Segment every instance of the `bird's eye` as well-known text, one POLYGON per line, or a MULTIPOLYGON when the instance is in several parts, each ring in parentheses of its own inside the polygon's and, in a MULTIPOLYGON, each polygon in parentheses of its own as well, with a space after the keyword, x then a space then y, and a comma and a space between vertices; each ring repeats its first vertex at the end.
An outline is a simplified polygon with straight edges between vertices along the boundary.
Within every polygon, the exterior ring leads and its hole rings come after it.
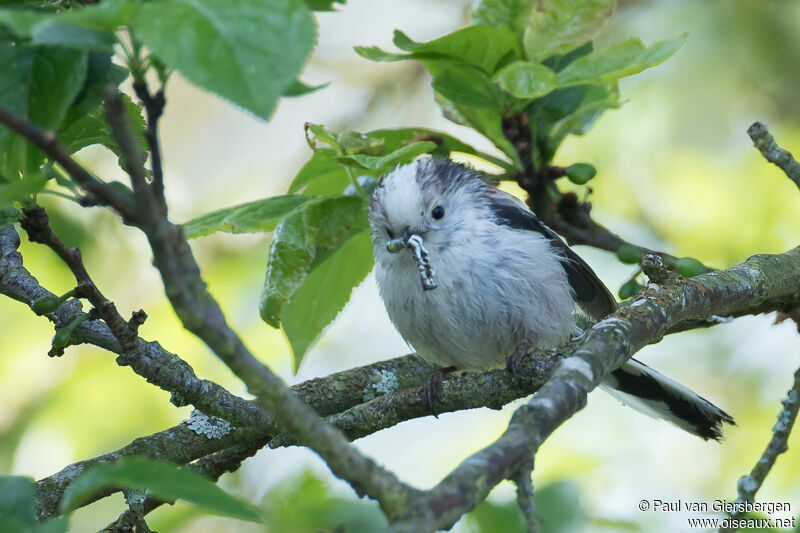
POLYGON ((387 227, 386 230, 386 232, 390 240, 393 240, 395 237, 393 232, 387 227))
POLYGON ((436 205, 432 210, 431 214, 434 219, 439 220, 443 218, 445 213, 445 212, 444 208, 440 205, 436 205))

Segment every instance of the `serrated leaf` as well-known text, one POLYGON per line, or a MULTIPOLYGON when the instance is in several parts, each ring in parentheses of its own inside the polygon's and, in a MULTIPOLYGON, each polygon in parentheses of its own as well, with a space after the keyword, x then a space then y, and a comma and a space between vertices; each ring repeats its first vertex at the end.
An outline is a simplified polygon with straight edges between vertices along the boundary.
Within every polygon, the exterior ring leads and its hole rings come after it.
MULTIPOLYGON (((87 146, 99 144, 109 149, 117 155, 121 156, 121 151, 111 132, 111 128, 106 120, 105 111, 103 105, 99 105, 90 112, 78 117, 59 134, 59 140, 73 153, 87 146)), ((146 125, 139 106, 131 100, 129 96, 123 94, 123 98, 131 127, 140 149, 146 152, 149 148, 144 133, 146 125)))
POLYGON ((282 220, 276 228, 271 241, 264 288, 261 299, 260 312, 262 319, 274 328, 281 325, 281 312, 283 307, 301 287, 312 271, 357 233, 364 231, 368 226, 364 203, 360 198, 348 196, 322 197, 304 204, 282 220))
POLYGON ((378 170, 412 161, 419 155, 429 153, 437 148, 436 143, 428 141, 414 142, 403 146, 383 156, 373 156, 361 154, 356 154, 337 157, 341 161, 354 161, 367 169, 378 170))
POLYGON ((557 87, 558 77, 554 71, 542 64, 522 61, 516 61, 506 66, 496 74, 495 79, 502 89, 520 99, 533 99, 545 95, 557 87))
POLYGON ((250 504, 229 494, 203 476, 190 470, 168 463, 136 457, 124 457, 112 464, 103 464, 88 468, 76 478, 65 493, 61 506, 62 512, 67 512, 79 506, 81 502, 93 493, 103 487, 125 487, 148 491, 153 496, 167 500, 179 499, 198 506, 214 514, 255 522, 263 522, 256 508, 250 504))
MULTIPOLYGON (((67 110, 82 88, 87 72, 87 53, 82 51, 46 46, 32 46, 10 41, 0 41, 0 90, 0 105, 16 115, 30 120, 43 128, 57 129, 65 117, 67 110)), ((23 141, 7 128, 0 128, 0 173, 11 174, 22 170, 35 171, 45 157, 38 149, 23 141)))
POLYGON ((482 25, 472 25, 455 31, 442 37, 423 43, 415 42, 399 30, 395 31, 393 43, 399 48, 411 52, 413 57, 422 57, 426 56, 448 58, 472 65, 482 70, 488 74, 492 74, 503 59, 511 55, 518 57, 520 53, 519 44, 516 37, 512 31, 505 27, 490 27, 482 25))
POLYGON ((558 75, 558 81, 561 86, 566 86, 590 83, 603 85, 614 82, 620 78, 636 74, 648 68, 658 65, 674 54, 684 43, 688 34, 684 34, 679 37, 654 43, 651 47, 645 47, 638 38, 632 38, 603 49, 597 50, 576 60, 562 70, 558 75))
POLYGON ((293 355, 293 367, 296 374, 309 347, 318 339, 324 328, 334 320, 347 302, 354 287, 361 283, 373 267, 372 245, 369 231, 361 231, 345 242, 329 257, 313 269, 283 308, 280 314, 282 327, 289 341, 293 355))
POLYGON ((189 239, 207 235, 221 231, 231 233, 241 233, 264 232, 272 231, 283 217, 312 199, 311 197, 298 195, 287 195, 268 198, 217 210, 193 219, 183 224, 184 235, 189 239))
POLYGON ((535 9, 529 10, 523 35, 523 46, 527 59, 534 61, 541 61, 551 56, 565 53, 593 38, 613 12, 616 6, 616 0, 537 0, 535 9))
POLYGON ((132 23, 138 37, 164 64, 178 71, 196 85, 213 92, 265 119, 270 117, 279 98, 296 79, 316 40, 315 25, 308 6, 302 0, 229 0, 222 2, 215 0, 173 0, 148 2, 141 5, 132 23))

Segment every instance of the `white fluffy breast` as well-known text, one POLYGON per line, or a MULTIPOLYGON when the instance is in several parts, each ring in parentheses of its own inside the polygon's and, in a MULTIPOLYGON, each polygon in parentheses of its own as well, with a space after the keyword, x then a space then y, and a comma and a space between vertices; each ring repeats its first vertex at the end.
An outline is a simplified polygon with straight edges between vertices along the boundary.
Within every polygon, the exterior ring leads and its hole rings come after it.
POLYGON ((453 366, 462 369, 483 369, 503 366, 506 359, 522 341, 537 347, 553 347, 565 342, 574 328, 573 299, 565 272, 547 240, 535 233, 502 227, 487 221, 473 226, 474 232, 455 231, 447 245, 428 248, 436 275, 437 289, 426 291, 422 288, 416 263, 408 250, 376 262, 376 275, 380 291, 389 315, 399 332, 421 356, 442 367, 453 366))

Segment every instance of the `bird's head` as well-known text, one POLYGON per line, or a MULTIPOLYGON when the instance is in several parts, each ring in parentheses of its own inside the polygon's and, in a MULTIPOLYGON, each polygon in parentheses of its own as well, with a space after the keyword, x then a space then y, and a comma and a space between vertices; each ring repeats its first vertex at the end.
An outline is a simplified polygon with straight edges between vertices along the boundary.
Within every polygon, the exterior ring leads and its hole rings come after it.
POLYGON ((425 281, 425 260, 429 265, 437 263, 436 258, 458 244, 470 225, 481 219, 482 212, 485 208, 484 193, 487 187, 477 172, 466 166, 443 158, 419 159, 407 165, 399 166, 382 178, 372 197, 369 208, 369 216, 376 260, 388 263, 402 259, 406 253, 415 256, 422 275, 423 287, 427 289, 435 287, 425 281))

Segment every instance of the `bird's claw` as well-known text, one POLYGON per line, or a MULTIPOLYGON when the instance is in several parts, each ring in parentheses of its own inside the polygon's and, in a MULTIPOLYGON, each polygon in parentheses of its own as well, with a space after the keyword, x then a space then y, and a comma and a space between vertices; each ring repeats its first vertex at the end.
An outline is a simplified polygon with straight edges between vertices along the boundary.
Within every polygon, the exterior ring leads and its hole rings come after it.
POLYGON ((512 375, 515 381, 521 381, 520 370, 522 363, 528 354, 530 344, 524 342, 519 344, 511 355, 506 358, 506 368, 512 375))

